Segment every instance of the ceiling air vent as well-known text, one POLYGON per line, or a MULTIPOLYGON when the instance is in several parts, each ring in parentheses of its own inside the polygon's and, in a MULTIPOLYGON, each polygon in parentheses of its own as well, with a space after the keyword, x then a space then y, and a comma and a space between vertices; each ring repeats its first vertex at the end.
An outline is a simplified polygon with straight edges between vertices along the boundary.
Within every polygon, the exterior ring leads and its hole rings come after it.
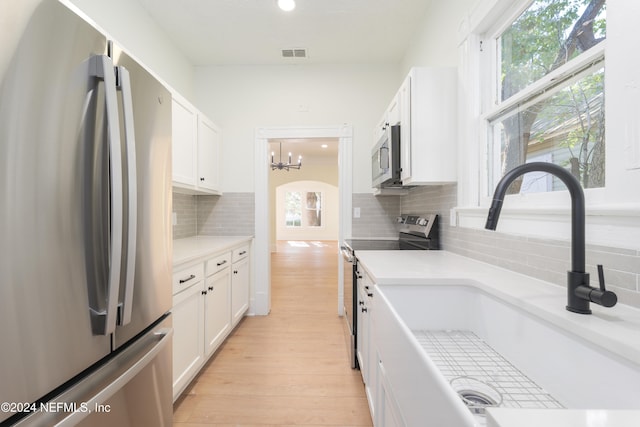
POLYGON ((307 50, 303 48, 295 48, 291 49, 282 49, 282 57, 285 58, 306 58, 307 56, 307 50))

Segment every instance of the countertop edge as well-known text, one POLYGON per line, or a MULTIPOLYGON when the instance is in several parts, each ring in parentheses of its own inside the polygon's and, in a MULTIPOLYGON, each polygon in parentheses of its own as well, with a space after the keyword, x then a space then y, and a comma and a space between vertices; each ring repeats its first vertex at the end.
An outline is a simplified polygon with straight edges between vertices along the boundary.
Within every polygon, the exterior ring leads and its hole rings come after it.
POLYGON ((239 245, 252 241, 255 237, 249 234, 245 236, 197 236, 173 240, 173 256, 172 260, 174 269, 178 269, 184 266, 202 261, 217 253, 233 249, 239 245))

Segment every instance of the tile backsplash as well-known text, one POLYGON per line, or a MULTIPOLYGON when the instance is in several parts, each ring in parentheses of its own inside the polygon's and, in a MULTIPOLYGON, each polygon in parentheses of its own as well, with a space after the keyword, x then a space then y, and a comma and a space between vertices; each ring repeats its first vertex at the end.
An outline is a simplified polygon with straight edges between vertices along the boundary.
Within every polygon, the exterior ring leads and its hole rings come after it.
POLYGON ((254 193, 226 193, 222 196, 196 195, 189 195, 173 192, 173 211, 176 216, 177 222, 173 227, 173 239, 190 237, 198 235, 222 235, 255 235, 254 202, 254 193))
POLYGON ((354 209, 360 209, 360 217, 356 218, 352 216, 352 236, 355 238, 384 238, 395 239, 398 235, 398 229, 396 225, 396 217, 400 215, 400 199, 396 196, 375 196, 370 193, 354 193, 352 196, 352 205, 354 209))
POLYGON ((173 239, 190 237, 196 235, 197 229, 197 196, 173 192, 173 197, 172 201, 173 205, 173 214, 176 221, 173 226, 173 239))
MULTIPOLYGON (((400 209, 402 213, 438 213, 440 217, 442 249, 450 251, 562 286, 566 286, 566 273, 570 266, 570 241, 544 239, 485 230, 456 227, 451 227, 449 212, 457 203, 457 186, 453 185, 418 187, 411 190, 408 195, 400 197, 400 209)), ((597 286, 598 280, 596 264, 603 264, 607 285, 618 294, 620 302, 640 308, 640 251, 597 245, 587 245, 586 252, 587 272, 590 273, 592 286, 597 286)))
MULTIPOLYGON (((443 249, 556 284, 562 287, 566 286, 566 272, 570 266, 570 246, 568 241, 545 239, 477 229, 451 227, 449 212, 457 203, 457 188, 455 184, 447 185, 418 187, 411 189, 406 196, 374 196, 370 193, 353 193, 352 205, 360 208, 360 218, 352 219, 352 236, 358 238, 397 238, 398 228, 395 221, 399 214, 437 213, 440 217, 441 244, 443 249)), ((197 196, 173 193, 173 210, 177 218, 177 224, 173 226, 173 239, 201 235, 255 235, 255 210, 254 193, 226 193, 222 196, 197 196)), ((640 251, 636 250, 596 245, 587 245, 587 270, 590 274, 593 286, 598 282, 596 264, 603 264, 608 287, 617 292, 620 302, 640 308, 640 251)))
POLYGON ((197 235, 235 236, 255 235, 255 197, 254 193, 224 193, 224 196, 198 196, 197 217, 197 235))

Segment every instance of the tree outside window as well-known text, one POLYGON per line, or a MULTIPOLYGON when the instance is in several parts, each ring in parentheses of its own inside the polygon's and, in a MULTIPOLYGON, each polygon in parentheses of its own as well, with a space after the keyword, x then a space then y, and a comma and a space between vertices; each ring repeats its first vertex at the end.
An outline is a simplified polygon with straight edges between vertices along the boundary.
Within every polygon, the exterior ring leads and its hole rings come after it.
MULTIPOLYGON (((606 7, 605 0, 535 0, 496 40, 499 70, 496 96, 498 107, 506 101, 512 106, 489 118, 490 144, 490 177, 495 181, 488 184, 490 189, 505 172, 536 158, 545 158, 569 169, 585 188, 604 187, 605 148, 604 55, 586 66, 577 65, 557 79, 542 79, 563 65, 582 64, 573 60, 606 38, 606 7), (526 89, 537 82, 541 87, 533 93, 526 89)), ((512 192, 519 192, 522 180, 512 186, 512 192)), ((542 186, 536 185, 537 190, 522 188, 523 192, 540 190, 542 186)), ((556 189, 553 182, 546 191, 556 189)), ((557 189, 565 188, 560 184, 557 189)))
POLYGON ((301 227, 302 223, 301 194, 300 192, 285 192, 285 225, 288 227, 301 227))
POLYGON ((287 191, 285 194, 285 225, 288 227, 318 227, 322 226, 322 192, 303 192, 297 191, 291 192, 287 191), (303 202, 303 194, 304 196, 304 205, 303 202))
POLYGON ((322 198, 320 192, 306 192, 306 211, 307 225, 311 227, 318 227, 322 225, 322 198))

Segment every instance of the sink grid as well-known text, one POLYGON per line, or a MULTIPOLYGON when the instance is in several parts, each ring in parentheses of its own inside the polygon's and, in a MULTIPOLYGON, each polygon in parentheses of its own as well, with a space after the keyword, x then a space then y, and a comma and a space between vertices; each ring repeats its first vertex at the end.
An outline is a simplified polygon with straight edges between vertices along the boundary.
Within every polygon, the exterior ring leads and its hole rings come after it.
POLYGON ((493 387, 503 397, 500 407, 519 408, 564 408, 561 404, 551 395, 535 383, 471 331, 457 330, 436 331, 428 330, 411 331, 448 381, 463 377, 469 377, 483 382, 493 387))

